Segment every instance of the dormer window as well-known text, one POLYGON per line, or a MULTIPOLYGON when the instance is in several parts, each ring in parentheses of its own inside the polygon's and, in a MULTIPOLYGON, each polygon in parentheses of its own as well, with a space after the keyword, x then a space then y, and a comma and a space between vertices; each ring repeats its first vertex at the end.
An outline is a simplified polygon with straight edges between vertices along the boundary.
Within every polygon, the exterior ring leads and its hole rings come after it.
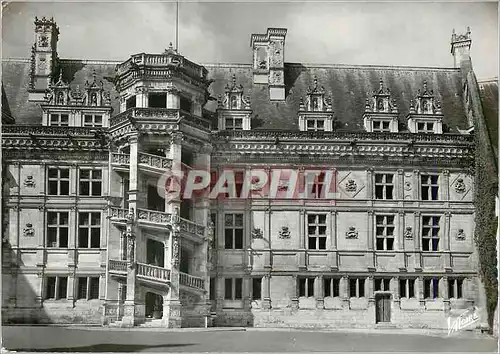
POLYGON ((243 130, 243 120, 242 118, 230 117, 225 119, 225 130, 243 130))
POLYGON ((442 120, 443 116, 440 104, 435 97, 432 90, 428 89, 426 80, 423 84, 423 90, 418 89, 416 99, 410 102, 410 106, 409 113, 407 117, 408 121, 408 129, 413 133, 427 133, 442 134, 442 120))
POLYGON ((305 99, 301 99, 299 107, 299 127, 301 131, 333 131, 333 117, 332 106, 329 100, 326 99, 325 95, 326 91, 324 87, 318 85, 318 81, 316 77, 314 77, 312 86, 307 90, 305 99))
POLYGON ((391 132, 391 121, 387 120, 383 120, 379 121, 372 121, 372 132, 391 132))
POLYGON ((382 79, 380 79, 378 90, 374 90, 371 97, 366 99, 365 108, 365 112, 363 116, 365 131, 372 132, 398 132, 398 111, 394 102, 391 98, 391 94, 389 88, 385 88, 382 79))
POLYGON ((102 127, 103 125, 103 119, 102 115, 98 114, 86 114, 85 113, 84 118, 83 126, 88 127, 102 127))
POLYGON ((231 85, 226 85, 224 97, 220 96, 219 95, 217 112, 218 116, 218 130, 250 130, 251 124, 250 120, 251 112, 251 108, 249 98, 243 96, 243 86, 236 83, 236 76, 232 75, 231 85))
POLYGON ((309 131, 325 131, 325 119, 321 118, 307 118, 306 121, 306 130, 309 131))
POLYGON ((50 114, 50 126, 69 126, 69 115, 67 114, 58 114, 52 113, 54 114, 50 114))

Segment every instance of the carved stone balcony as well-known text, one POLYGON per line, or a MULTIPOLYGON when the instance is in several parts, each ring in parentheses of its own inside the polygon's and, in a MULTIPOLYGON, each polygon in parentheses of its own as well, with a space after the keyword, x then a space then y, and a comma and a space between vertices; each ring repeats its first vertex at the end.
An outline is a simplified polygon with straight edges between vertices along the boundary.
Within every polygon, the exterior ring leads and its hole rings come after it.
MULTIPOLYGON (((147 172, 151 172, 155 174, 161 174, 168 170, 172 168, 172 160, 166 157, 165 157, 139 152, 138 155, 138 166, 140 171, 147 172)), ((121 171, 127 172, 130 167, 130 155, 126 154, 111 152, 111 167, 116 170, 121 171)))
MULTIPOLYGON (((140 227, 165 231, 171 229, 171 214, 159 211, 138 208, 136 218, 137 223, 140 227)), ((198 243, 204 242, 205 227, 192 221, 180 217, 180 236, 191 240, 198 243)), ((113 224, 122 226, 126 225, 128 210, 113 206, 109 208, 109 218, 113 224)))
MULTIPOLYGON (((136 276, 137 280, 146 283, 152 283, 156 284, 165 285, 169 284, 171 279, 170 274, 170 269, 168 269, 152 265, 137 262, 135 266, 136 266, 136 276)), ((127 274, 128 262, 125 260, 116 260, 110 259, 108 263, 108 271, 111 276, 126 278, 127 274)))
POLYGON ((205 291, 205 280, 199 277, 194 276, 186 273, 180 272, 179 275, 179 284, 182 286, 189 288, 195 289, 201 291, 205 291))

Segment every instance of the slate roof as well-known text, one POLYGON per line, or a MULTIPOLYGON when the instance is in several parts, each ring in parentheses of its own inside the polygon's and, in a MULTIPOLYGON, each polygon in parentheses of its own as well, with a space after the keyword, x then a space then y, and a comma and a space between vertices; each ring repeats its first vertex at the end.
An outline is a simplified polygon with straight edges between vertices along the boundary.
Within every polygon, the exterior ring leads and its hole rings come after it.
MULTIPOLYGON (((253 70, 250 64, 203 64, 209 72, 208 77, 215 80, 209 89, 214 97, 223 94, 225 85, 231 82, 232 74, 236 75, 237 84, 243 84, 244 94, 250 96, 253 110, 252 129, 271 129, 298 130, 298 119, 297 115, 300 99, 305 97, 306 91, 312 84, 316 75, 318 84, 325 87, 327 94, 333 99, 333 110, 336 121, 335 130, 346 130, 355 131, 364 130, 362 116, 364 112, 365 100, 372 91, 378 88, 380 79, 384 80, 384 86, 390 89, 399 110, 399 116, 403 132, 410 101, 415 98, 418 89, 422 89, 423 82, 427 81, 428 88, 432 90, 441 103, 444 116, 445 132, 457 132, 456 128, 466 129, 468 124, 462 103, 462 78, 460 69, 368 66, 330 65, 318 65, 291 63, 285 63, 286 102, 277 103, 269 101, 268 85, 252 85, 253 70)), ((41 124, 41 110, 38 105, 28 102, 29 60, 3 60, 3 81, 10 108, 17 124, 41 124)), ((94 69, 98 80, 103 80, 105 89, 111 91, 111 97, 114 114, 118 113, 118 95, 111 83, 103 79, 104 76, 113 76, 116 62, 75 60, 62 60, 63 77, 66 82, 83 87, 85 80, 91 81, 94 69)), ((215 112, 216 102, 209 102, 205 108, 215 112)))
POLYGON ((495 155, 496 160, 498 160, 498 131, 499 109, 499 98, 498 79, 491 79, 493 80, 481 81, 478 82, 480 90, 480 94, 483 112, 485 118, 488 131, 495 155))

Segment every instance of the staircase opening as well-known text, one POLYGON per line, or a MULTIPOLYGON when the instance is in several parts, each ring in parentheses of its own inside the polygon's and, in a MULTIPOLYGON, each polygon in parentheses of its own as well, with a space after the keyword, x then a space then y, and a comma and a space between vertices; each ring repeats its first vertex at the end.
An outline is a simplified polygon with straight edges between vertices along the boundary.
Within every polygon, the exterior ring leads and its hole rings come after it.
POLYGON ((164 249, 164 244, 161 242, 151 239, 148 238, 146 243, 147 249, 147 264, 154 265, 160 267, 164 267, 164 256, 165 258, 164 249))
POLYGON ((164 212, 165 210, 165 201, 158 193, 157 186, 155 185, 148 185, 147 196, 147 201, 148 209, 151 210, 164 212))
POLYGON ((146 293, 145 304, 145 314, 146 318, 157 319, 161 319, 163 315, 163 297, 157 294, 149 292, 146 293))
POLYGON ((185 273, 190 274, 190 252, 185 249, 182 249, 181 247, 181 254, 179 267, 179 271, 185 273))

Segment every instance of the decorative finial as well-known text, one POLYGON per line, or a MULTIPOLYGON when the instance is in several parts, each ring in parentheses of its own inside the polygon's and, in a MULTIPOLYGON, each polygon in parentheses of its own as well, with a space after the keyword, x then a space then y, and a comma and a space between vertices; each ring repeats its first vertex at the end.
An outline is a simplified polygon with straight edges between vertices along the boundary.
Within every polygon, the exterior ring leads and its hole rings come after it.
POLYGON ((314 79, 313 80, 315 88, 318 84, 317 76, 315 75, 314 74, 314 79))
POLYGON ((94 68, 93 72, 92 77, 93 75, 93 81, 95 84, 96 80, 96 73, 94 68))
POLYGON ((365 111, 370 111, 371 109, 371 107, 369 99, 367 98, 365 101, 365 111))
POLYGON ((173 49, 173 45, 171 41, 169 44, 169 48, 168 48, 171 52, 173 49))
POLYGON ((379 85, 380 92, 384 91, 383 90, 383 82, 382 78, 380 78, 379 85))
POLYGON ((62 82, 63 70, 61 67, 59 75, 59 82, 63 83, 62 82))
POLYGON ((232 81, 233 87, 236 87, 236 76, 234 73, 232 76, 232 81))
POLYGON ((428 81, 424 80, 423 85, 424 91, 427 91, 427 82, 428 81))

